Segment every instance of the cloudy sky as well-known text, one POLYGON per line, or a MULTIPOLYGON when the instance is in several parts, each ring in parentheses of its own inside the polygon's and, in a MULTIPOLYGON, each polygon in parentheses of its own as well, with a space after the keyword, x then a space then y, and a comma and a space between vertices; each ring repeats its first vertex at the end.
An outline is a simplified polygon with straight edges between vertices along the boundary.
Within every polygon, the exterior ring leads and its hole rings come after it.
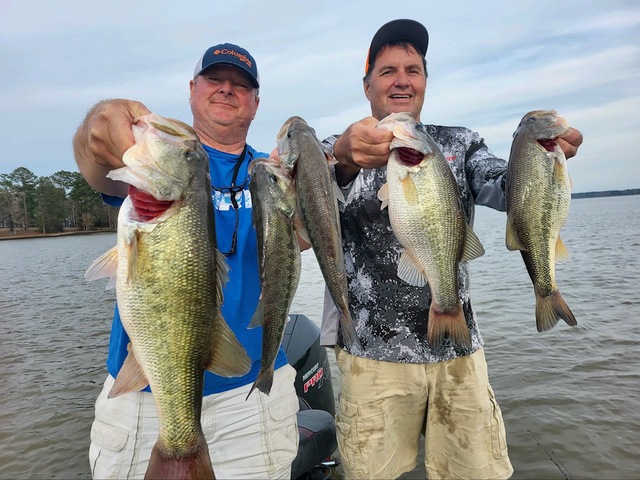
POLYGON ((267 152, 275 145, 275 135, 286 118, 298 114, 314 127, 321 138, 343 131, 349 124, 370 114, 362 89, 363 63, 372 36, 380 25, 395 18, 413 18, 425 24, 430 34, 428 58, 429 80, 422 120, 428 123, 465 126, 478 131, 495 154, 507 159, 513 133, 522 115, 533 109, 555 109, 584 134, 585 140, 576 158, 569 162, 575 192, 640 188, 640 164, 637 145, 640 138, 640 3, 635 0, 536 0, 393 1, 275 0, 179 0, 0 0, 0 145, 0 174, 24 166, 40 177, 62 170, 76 170, 70 139, 89 108, 100 99, 123 97, 140 100, 156 113, 190 122, 187 85, 197 60, 208 46, 226 41, 246 47, 256 58, 262 81, 261 105, 248 137, 252 146, 267 152))

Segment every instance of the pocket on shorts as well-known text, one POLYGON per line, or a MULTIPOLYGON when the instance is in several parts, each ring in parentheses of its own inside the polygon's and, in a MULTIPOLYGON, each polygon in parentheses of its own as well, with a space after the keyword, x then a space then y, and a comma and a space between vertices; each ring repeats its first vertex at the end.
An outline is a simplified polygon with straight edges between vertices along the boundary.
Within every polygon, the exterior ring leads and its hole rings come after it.
POLYGON ((114 453, 121 451, 125 446, 128 439, 129 433, 128 431, 118 427, 107 424, 99 420, 94 420, 90 434, 91 442, 114 453))
POLYGON ((297 426, 297 421, 296 414, 299 408, 297 395, 287 395, 267 405, 268 419, 268 427, 267 431, 270 438, 270 442, 274 447, 269 455, 273 455, 273 465, 291 465, 297 454, 299 436, 297 426))
POLYGON ((276 422, 280 422, 288 418, 291 418, 298 410, 299 406, 297 402, 297 397, 290 395, 291 396, 286 396, 268 405, 269 418, 276 422))
POLYGON ((113 479, 122 477, 121 467, 125 462, 125 457, 127 453, 126 445, 129 437, 128 431, 105 423, 99 420, 94 420, 91 429, 90 437, 91 441, 89 449, 89 460, 92 478, 96 478, 113 479))
POLYGON ((357 426, 358 408, 356 404, 351 402, 341 393, 338 399, 338 413, 336 416, 336 431, 341 460, 350 470, 354 470, 358 462, 357 437, 357 426))

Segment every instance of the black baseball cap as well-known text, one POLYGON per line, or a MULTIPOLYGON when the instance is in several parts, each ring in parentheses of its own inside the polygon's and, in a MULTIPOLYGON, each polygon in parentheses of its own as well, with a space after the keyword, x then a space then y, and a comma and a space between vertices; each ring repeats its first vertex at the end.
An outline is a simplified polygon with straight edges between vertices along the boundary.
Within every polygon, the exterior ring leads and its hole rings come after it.
POLYGON ((368 52, 365 67, 365 74, 368 73, 370 67, 373 63, 380 49, 387 44, 396 41, 406 41, 410 43, 424 56, 426 56, 429 40, 428 32, 422 24, 414 20, 408 19, 398 19, 389 22, 380 27, 373 38, 368 52))
POLYGON ((196 65, 194 72, 194 79, 200 75, 205 70, 212 66, 219 64, 230 65, 238 68, 245 72, 249 77, 254 87, 259 89, 259 76, 256 63, 254 58, 246 49, 230 43, 226 43, 213 46, 207 49, 196 65))

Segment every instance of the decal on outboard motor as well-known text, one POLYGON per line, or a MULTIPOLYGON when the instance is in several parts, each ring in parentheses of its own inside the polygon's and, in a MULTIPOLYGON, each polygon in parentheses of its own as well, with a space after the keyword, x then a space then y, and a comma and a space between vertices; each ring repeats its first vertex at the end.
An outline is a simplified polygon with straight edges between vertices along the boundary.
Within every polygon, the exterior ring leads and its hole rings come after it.
POLYGON ((314 369, 303 376, 303 380, 305 380, 303 387, 304 393, 308 392, 309 387, 313 386, 318 382, 318 388, 322 388, 322 381, 324 377, 324 369, 316 364, 314 369), (306 380, 312 373, 314 375, 308 380, 306 380))

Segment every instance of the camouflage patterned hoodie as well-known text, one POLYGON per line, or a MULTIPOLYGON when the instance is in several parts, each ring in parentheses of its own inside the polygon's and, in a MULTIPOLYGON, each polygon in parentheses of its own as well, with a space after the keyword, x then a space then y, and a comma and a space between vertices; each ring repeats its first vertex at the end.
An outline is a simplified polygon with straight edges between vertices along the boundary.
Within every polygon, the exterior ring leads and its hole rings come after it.
MULTIPOLYGON (((468 262, 461 262, 459 269, 459 293, 465 317, 471 333, 472 347, 469 351, 447 340, 437 350, 432 350, 426 341, 427 319, 431 296, 427 287, 414 287, 400 280, 395 273, 401 248, 392 231, 387 209, 381 211, 377 193, 386 180, 386 167, 375 169, 363 169, 351 183, 343 188, 346 203, 339 205, 345 263, 348 278, 350 308, 363 349, 346 348, 338 335, 337 345, 354 355, 377 360, 404 363, 432 363, 470 354, 482 347, 483 343, 470 299, 468 262)), ((477 133, 466 128, 429 125, 421 126, 441 148, 457 180, 467 219, 473 226, 474 204, 485 205, 500 211, 505 211, 504 187, 505 161, 494 156, 477 133)), ((335 343, 335 334, 328 333, 337 322, 334 308, 332 313, 326 306, 332 302, 325 302, 322 344, 331 345, 335 343)), ((331 148, 338 137, 333 135, 322 143, 331 148)))

